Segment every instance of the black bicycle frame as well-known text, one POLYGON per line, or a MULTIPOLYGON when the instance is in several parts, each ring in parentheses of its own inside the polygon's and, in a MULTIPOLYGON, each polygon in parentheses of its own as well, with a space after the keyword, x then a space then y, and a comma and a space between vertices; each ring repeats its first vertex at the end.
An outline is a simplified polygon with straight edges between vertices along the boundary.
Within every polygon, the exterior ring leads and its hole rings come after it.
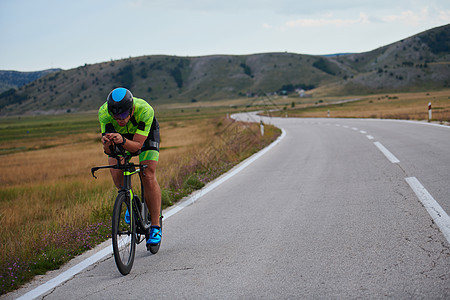
MULTIPOLYGON (((124 193, 126 198, 130 201, 130 204, 132 208, 132 213, 136 213, 138 223, 137 229, 141 229, 140 234, 145 234, 148 230, 150 228, 150 224, 144 224, 144 220, 143 216, 144 210, 142 209, 142 205, 138 204, 134 197, 131 197, 131 193, 133 193, 131 187, 131 176, 139 172, 141 176, 145 176, 143 170, 149 166, 140 164, 137 165, 130 162, 132 155, 128 154, 122 156, 111 156, 117 160, 117 164, 113 165, 104 166, 96 167, 91 168, 91 172, 93 177, 97 179, 95 172, 101 169, 116 169, 123 170, 124 179, 122 188, 117 193, 124 193), (123 160, 123 163, 120 161, 123 160), (136 171, 136 167, 138 168, 136 171)), ((141 199, 145 201, 144 192, 144 188, 142 178, 140 179, 141 187, 141 199)))

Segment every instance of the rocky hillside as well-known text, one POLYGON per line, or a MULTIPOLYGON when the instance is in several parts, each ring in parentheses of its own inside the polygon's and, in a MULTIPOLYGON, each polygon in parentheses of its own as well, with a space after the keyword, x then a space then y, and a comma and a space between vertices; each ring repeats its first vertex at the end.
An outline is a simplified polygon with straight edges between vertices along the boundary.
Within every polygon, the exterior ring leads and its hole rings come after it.
POLYGON ((419 34, 369 52, 331 57, 330 60, 342 67, 354 72, 354 76, 339 83, 339 87, 334 91, 343 94, 362 92, 373 93, 387 91, 404 91, 445 88, 450 86, 450 25, 446 25, 419 34))
POLYGON ((172 102, 186 102, 225 99, 265 92, 269 93, 284 90, 291 90, 296 87, 311 90, 310 93, 325 93, 337 95, 434 89, 450 88, 450 25, 445 25, 366 53, 326 56, 313 56, 289 53, 271 53, 237 56, 223 55, 196 57, 146 56, 82 66, 74 69, 57 72, 38 79, 18 89, 12 89, 0 94, 0 115, 28 113, 69 112, 97 109, 104 101, 110 90, 118 86, 129 87, 136 96, 151 100, 154 104, 172 102))

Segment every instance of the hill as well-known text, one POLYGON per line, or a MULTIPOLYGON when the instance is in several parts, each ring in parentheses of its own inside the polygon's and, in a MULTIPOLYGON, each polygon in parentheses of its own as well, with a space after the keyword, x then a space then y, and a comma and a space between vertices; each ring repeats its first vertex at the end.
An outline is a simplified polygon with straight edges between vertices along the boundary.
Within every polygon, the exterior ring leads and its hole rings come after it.
POLYGON ((355 75, 350 78, 346 78, 338 85, 334 84, 334 93, 341 94, 367 93, 388 92, 409 91, 431 89, 438 89, 450 87, 450 24, 430 30, 369 52, 330 57, 329 59, 341 67, 353 71, 355 75))
POLYGON ((249 55, 220 55, 196 57, 156 56, 145 56, 82 66, 74 69, 56 72, 36 80, 18 89, 10 90, 0 94, 0 115, 32 113, 70 112, 97 109, 104 101, 110 90, 118 86, 129 87, 136 96, 149 100, 153 103, 190 102, 233 98, 261 92, 274 92, 284 90, 292 90, 297 87, 307 90, 313 89, 314 95, 339 95, 435 89, 450 87, 450 25, 445 25, 366 53, 322 56, 316 56, 288 53, 268 53, 249 55))
POLYGON ((57 72, 61 71, 61 69, 50 69, 46 70, 33 72, 6 71, 0 71, 0 93, 1 93, 10 89, 16 89, 22 87, 22 86, 35 80, 50 73, 57 72))
POLYGON ((14 114, 18 112, 59 112, 97 109, 104 102, 109 91, 118 86, 130 88, 136 96, 159 103, 202 101, 233 98, 260 91, 270 92, 280 90, 283 86, 290 85, 312 88, 335 81, 335 76, 316 68, 312 65, 321 58, 313 56, 285 53, 269 53, 241 56, 224 55, 193 57, 157 56, 146 56, 82 66, 74 69, 53 73, 37 80, 17 90, 10 90, 0 95, 0 114, 14 114))

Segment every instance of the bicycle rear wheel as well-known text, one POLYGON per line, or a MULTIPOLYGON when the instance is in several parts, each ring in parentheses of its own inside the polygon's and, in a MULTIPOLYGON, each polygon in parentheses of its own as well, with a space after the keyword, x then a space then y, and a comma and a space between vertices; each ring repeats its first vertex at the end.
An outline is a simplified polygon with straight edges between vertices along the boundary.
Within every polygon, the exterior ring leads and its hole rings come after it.
POLYGON ((112 223, 112 239, 113 251, 116 264, 120 273, 126 275, 129 273, 132 267, 134 260, 136 244, 136 234, 135 217, 131 215, 130 225, 125 220, 125 214, 127 210, 131 213, 130 204, 126 197, 125 193, 120 193, 117 197, 114 205, 112 223))

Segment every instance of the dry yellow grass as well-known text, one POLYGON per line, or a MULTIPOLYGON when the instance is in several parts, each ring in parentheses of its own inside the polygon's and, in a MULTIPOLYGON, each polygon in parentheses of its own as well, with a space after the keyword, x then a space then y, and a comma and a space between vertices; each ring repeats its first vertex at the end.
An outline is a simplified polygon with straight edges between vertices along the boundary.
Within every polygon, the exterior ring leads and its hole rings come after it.
POLYGON ((327 117, 329 109, 331 117, 358 118, 384 118, 403 119, 428 120, 428 103, 432 102, 432 116, 433 120, 446 122, 450 122, 450 90, 414 93, 399 93, 385 94, 366 96, 354 96, 348 98, 358 98, 362 100, 345 104, 327 105, 327 103, 335 101, 338 99, 328 99, 324 98, 323 103, 320 103, 314 107, 302 107, 302 109, 292 109, 288 110, 289 116, 304 117, 327 117))
MULTIPOLYGON (((23 145, 45 143, 52 145, 60 145, 52 148, 4 155, 0 161, 0 181, 2 185, 1 191, 3 195, 12 194, 14 201, 0 201, 0 223, 3 232, 22 226, 24 219, 29 223, 46 218, 51 221, 43 227, 50 228, 52 224, 73 223, 74 219, 88 221, 92 211, 99 205, 105 205, 99 200, 105 198, 101 194, 108 190, 115 191, 108 171, 102 171, 97 175, 98 179, 94 180, 90 173, 90 167, 107 164, 107 159, 97 138, 98 134, 73 135, 56 139, 17 141, 13 145, 23 145), (83 203, 70 203, 74 193, 82 193, 91 188, 100 187, 98 200, 92 199, 91 204, 83 203), (59 204, 55 206, 45 204, 46 199, 59 204), (65 195, 65 190, 70 190, 71 195, 65 195), (77 142, 72 144, 72 140, 77 142)), ((206 120, 162 124, 163 140, 158 169, 158 174, 161 179, 161 186, 165 185, 164 178, 177 171, 177 165, 190 156, 185 153, 193 152, 191 148, 204 145, 208 139, 208 134, 213 134, 206 120)))
POLYGON ((89 169, 103 159, 104 154, 92 140, 75 144, 68 144, 47 149, 4 155, 0 161, 0 168, 5 172, 1 172, 0 179, 2 183, 1 194, 3 199, 0 203, 0 220, 2 245, 0 254, 11 251, 15 254, 22 243, 28 243, 42 236, 43 232, 56 229, 63 225, 72 225, 79 226, 89 221, 92 211, 101 209, 106 200, 102 194, 108 193, 110 184, 105 177, 96 182, 91 179, 89 169), (8 243, 2 244, 9 239, 12 234, 15 240, 23 239, 20 244, 8 243))
POLYGON ((62 180, 69 177, 74 178, 78 177, 82 178, 89 174, 89 168, 104 159, 105 155, 96 142, 91 141, 72 144, 68 140, 66 144, 47 149, 15 153, 3 156, 0 162, 0 169, 5 170, 11 170, 8 172, 1 172, 0 179, 4 187, 17 186, 21 186, 33 184, 52 183, 52 182, 62 180))

